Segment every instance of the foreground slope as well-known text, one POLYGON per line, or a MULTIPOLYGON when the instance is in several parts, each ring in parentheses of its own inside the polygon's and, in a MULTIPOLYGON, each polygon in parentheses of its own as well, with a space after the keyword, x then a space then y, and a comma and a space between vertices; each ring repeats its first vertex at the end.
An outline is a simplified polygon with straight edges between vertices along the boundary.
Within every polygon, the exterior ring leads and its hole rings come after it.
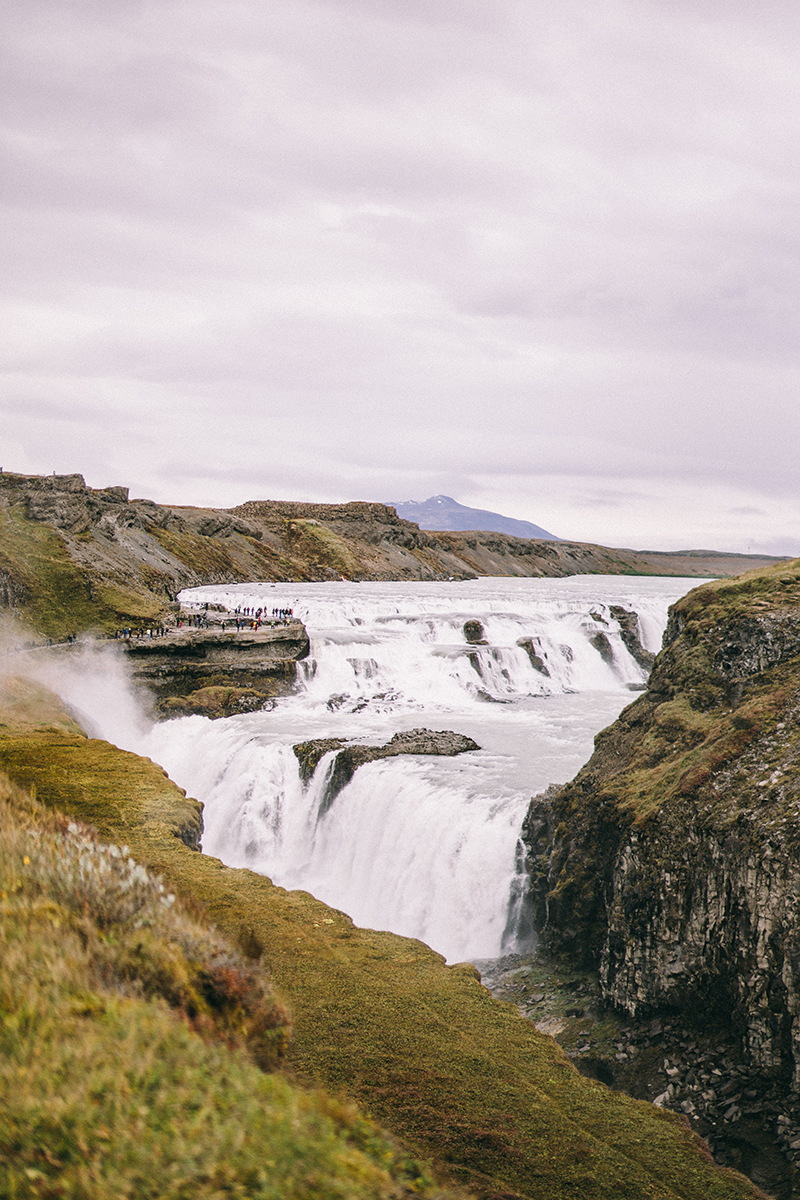
POLYGON ((177 893, 198 900, 219 930, 260 949, 294 1015, 294 1039, 289 1048, 289 1066, 300 1079, 339 1089, 362 1102, 413 1149, 482 1196, 544 1200, 599 1199, 729 1200, 760 1195, 742 1176, 719 1170, 681 1120, 581 1077, 556 1045, 510 1007, 492 999, 470 966, 445 967, 441 957, 419 942, 353 927, 351 920, 301 892, 286 892, 247 870, 230 869, 192 849, 198 832, 199 810, 153 763, 82 735, 56 698, 19 681, 5 684, 5 703, 0 711, 0 768, 19 786, 35 789, 39 801, 95 825, 104 839, 128 845, 134 857, 159 872, 177 893))
POLYGON ((301 1091, 267 1069, 276 1065, 288 1031, 286 1010, 273 993, 261 963, 187 911, 121 847, 96 841, 87 828, 44 809, 0 773, 0 1013, 0 1195, 11 1197, 91 1197, 95 1200, 211 1200, 222 1195, 246 1195, 256 1200, 392 1200, 411 1195, 447 1200, 429 1178, 355 1108, 319 1092, 301 1091))

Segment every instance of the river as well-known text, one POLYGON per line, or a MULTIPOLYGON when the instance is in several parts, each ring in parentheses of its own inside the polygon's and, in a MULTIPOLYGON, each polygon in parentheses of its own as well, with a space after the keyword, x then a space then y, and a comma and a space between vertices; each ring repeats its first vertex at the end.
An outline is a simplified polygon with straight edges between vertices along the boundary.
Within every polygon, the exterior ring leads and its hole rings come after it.
POLYGON ((291 608, 307 625, 313 650, 300 666, 297 692, 263 711, 218 721, 193 716, 147 728, 122 695, 122 682, 104 668, 102 685, 58 689, 91 717, 101 734, 160 763, 177 783, 205 804, 203 849, 228 863, 265 873, 282 887, 304 889, 349 914, 357 924, 420 938, 453 961, 494 957, 517 948, 514 902, 519 893, 519 831, 531 794, 572 777, 591 754, 593 736, 633 700, 645 676, 625 647, 609 608, 615 604, 638 613, 641 642, 651 651, 659 648, 669 606, 698 580, 577 575, 567 579, 485 579, 461 582, 268 584, 207 587, 182 593, 184 605, 223 604, 230 608, 291 608), (326 812, 322 803, 330 755, 322 760, 307 788, 302 786, 292 745, 316 737, 341 737, 378 745, 400 730, 422 727, 466 733, 481 749, 453 758, 399 756, 363 765, 326 812), (486 645, 468 645, 463 625, 480 620, 486 645), (548 673, 536 669, 520 641, 526 638, 548 673), (605 633, 612 655, 597 650, 597 632, 605 633))

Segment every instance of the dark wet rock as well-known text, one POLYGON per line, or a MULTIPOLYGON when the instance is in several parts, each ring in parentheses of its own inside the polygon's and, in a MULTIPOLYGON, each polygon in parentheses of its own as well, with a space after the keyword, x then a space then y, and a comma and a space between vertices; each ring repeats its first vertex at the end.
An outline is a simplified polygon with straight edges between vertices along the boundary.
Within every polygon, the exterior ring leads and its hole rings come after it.
POLYGON ((517 645, 526 651, 532 667, 537 671, 546 677, 550 677, 550 672, 544 660, 537 651, 540 647, 535 644, 533 639, 529 637, 524 637, 517 640, 517 645))
POLYGON ((465 622, 463 626, 463 633, 468 644, 473 645, 487 645, 484 628, 481 622, 476 619, 472 619, 465 622))
POLYGON ((160 703, 158 711, 163 718, 170 719, 193 715, 205 716, 213 720, 220 719, 260 710, 275 701, 265 692, 249 688, 240 688, 228 686, 211 686, 199 689, 185 696, 169 697, 160 703))
POLYGON ((304 786, 309 783, 320 761, 326 753, 343 748, 346 744, 345 740, 336 738, 319 738, 296 744, 292 747, 293 751, 299 762, 299 772, 301 780, 304 786))
POLYGON ((523 901, 524 914, 529 925, 538 932, 546 927, 548 914, 547 895, 549 883, 550 859, 555 833, 554 801, 560 790, 557 785, 552 785, 532 799, 523 822, 521 833, 522 842, 525 847, 525 869, 528 879, 528 890, 523 901))
POLYGON ((480 662, 479 655, 474 652, 468 654, 467 658, 471 666, 481 679, 483 678, 483 674, 480 662))
POLYGON ((652 668, 656 656, 642 645, 639 634, 639 619, 636 613, 618 606, 612 605, 609 609, 610 616, 619 623, 621 640, 630 654, 642 669, 649 672, 652 668))
POLYGON ((598 632, 589 638, 590 643, 597 651, 605 663, 610 666, 613 665, 614 658, 613 649, 607 635, 603 632, 598 632))
POLYGON ((349 783, 358 767, 368 762, 404 754, 453 756, 480 748, 473 739, 451 731, 436 731, 420 728, 395 734, 388 743, 378 746, 355 744, 347 745, 339 739, 315 739, 292 747, 300 765, 300 774, 305 784, 309 781, 322 757, 331 750, 338 750, 328 780, 320 815, 327 810, 344 787, 349 783))

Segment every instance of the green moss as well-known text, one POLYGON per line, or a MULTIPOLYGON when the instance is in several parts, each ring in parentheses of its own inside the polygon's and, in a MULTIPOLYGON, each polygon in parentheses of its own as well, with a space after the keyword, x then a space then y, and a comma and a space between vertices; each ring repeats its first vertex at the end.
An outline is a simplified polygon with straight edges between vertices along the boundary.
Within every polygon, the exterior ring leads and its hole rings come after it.
POLYGON ((25 597, 20 607, 20 614, 36 631, 57 641, 69 635, 88 631, 111 632, 122 623, 136 624, 153 619, 163 608, 150 594, 97 583, 88 572, 73 561, 62 536, 50 526, 27 519, 20 505, 0 513, 2 533, 0 540, 0 570, 6 572, 23 592, 25 597))
POLYGON ((280 1200, 394 1200, 406 1195, 441 1196, 424 1170, 353 1106, 320 1092, 304 1093, 280 1077, 264 1075, 238 1046, 258 1044, 257 1062, 263 1059, 264 1038, 285 1028, 285 1014, 273 1002, 260 965, 247 961, 214 931, 165 903, 162 890, 135 867, 140 906, 130 909, 131 888, 113 887, 113 867, 119 882, 130 882, 125 858, 91 842, 82 831, 42 815, 30 801, 0 778, 0 1083, 0 1192, 3 1196, 154 1200, 210 1200, 224 1195, 280 1200), (80 894, 73 891, 77 876, 70 866, 80 866, 80 894))
POLYGON ((286 527, 287 542, 292 553, 308 561, 313 565, 331 570, 348 577, 360 578, 362 571, 361 565, 351 552, 347 542, 327 527, 314 520, 287 520, 286 527))
POLYGON ((229 547, 220 539, 166 529, 151 527, 149 531, 164 548, 179 560, 191 566, 198 576, 210 578, 236 578, 238 574, 229 547))
POLYGON ((149 593, 142 594, 120 586, 107 584, 96 586, 93 590, 95 601, 104 615, 103 619, 108 632, 122 625, 132 625, 136 626, 158 620, 164 614, 164 603, 149 593))
POLYGON ((96 614, 89 581, 70 559, 62 538, 48 526, 26 520, 19 507, 5 511, 0 549, 0 567, 18 581, 28 597, 23 609, 33 625, 45 635, 57 638, 66 633, 86 628, 88 622, 96 618, 96 614))

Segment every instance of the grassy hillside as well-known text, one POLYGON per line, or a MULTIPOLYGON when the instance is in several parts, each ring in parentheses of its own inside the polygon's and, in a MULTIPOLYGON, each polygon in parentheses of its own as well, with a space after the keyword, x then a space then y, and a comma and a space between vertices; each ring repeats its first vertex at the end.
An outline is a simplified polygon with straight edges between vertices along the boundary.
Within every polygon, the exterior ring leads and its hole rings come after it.
MULTIPOLYGON (((197 809, 154 764, 81 735, 54 697, 21 683, 7 684, 0 716, 0 765, 17 787, 34 790, 41 804, 95 825, 103 839, 130 847, 130 856, 162 876, 167 888, 199 905, 222 934, 262 955, 274 982, 291 1007, 295 1024, 284 1061, 294 1078, 346 1093, 402 1138, 412 1155, 433 1159, 436 1169, 485 1198, 616 1200, 728 1200, 759 1195, 742 1176, 718 1170, 681 1120, 582 1078, 555 1043, 481 987, 471 966, 445 967, 442 958, 417 941, 355 928, 347 917, 301 892, 286 892, 247 870, 233 870, 188 848, 197 809)), ((71 1116, 52 1077, 42 1073, 32 1108, 53 1110, 34 1137, 27 1103, 19 1116, 14 1091, 5 1093, 5 1147, 33 1146, 31 1164, 13 1175, 22 1195, 43 1195, 28 1169, 49 1179, 66 1154, 63 1143, 77 1127, 104 1181, 103 1150, 122 1135, 123 1124, 139 1129, 134 1107, 151 1061, 172 1078, 152 1129, 144 1113, 151 1159, 176 1152, 182 1164, 210 1126, 235 1112, 243 1173, 233 1183, 220 1173, 229 1126, 218 1137, 216 1166, 197 1169, 206 1193, 176 1181, 174 1195, 378 1196, 408 1185, 403 1156, 385 1148, 352 1111, 291 1098, 282 1084, 253 1082, 252 1098, 227 1099, 252 1085, 241 1049, 223 1070, 218 1046, 200 1048, 177 1015, 171 1016, 161 991, 134 1034, 123 1037, 125 1072, 118 1085, 100 1085, 102 1116, 74 1071, 80 1102, 71 1116), (309 1112, 330 1151, 303 1148, 304 1131, 275 1158, 288 1178, 318 1155, 341 1159, 346 1172, 356 1147, 369 1152, 360 1183, 297 1183, 298 1190, 256 1190, 245 1172, 257 1169, 252 1147, 272 1138, 263 1122, 285 1127, 300 1119, 288 1113, 309 1112), (235 1091, 195 1104, 189 1097, 221 1079, 235 1091), (186 1132, 158 1131, 168 1114, 186 1116, 186 1132), (77 1125, 78 1111, 89 1111, 92 1131, 77 1125), (386 1153, 388 1178, 373 1175, 386 1153), (269 1092, 283 1116, 266 1107, 269 1092), (181 1091, 184 1064, 192 1085, 181 1091)), ((87 1001, 64 1000, 73 1020, 96 1036, 120 1037, 120 1012, 145 1000, 118 994, 111 976, 111 997, 100 1002, 92 965, 77 987, 87 1001)), ((50 1010, 36 998, 52 970, 53 954, 44 945, 31 956, 33 972, 7 1028, 32 1029, 50 1010)), ((9 884, 27 905, 29 892, 17 849, 9 884)), ((30 1036, 25 1055, 55 1044, 55 1024, 30 1036)), ((81 912, 68 917, 52 909, 62 941, 83 916, 81 912)), ((243 1016, 230 1023, 240 1044, 249 1045, 243 1016)), ((109 950, 112 963, 131 961, 131 950, 109 950)), ((65 1045, 79 1026, 66 1023, 65 1045)), ((144 959, 159 962, 161 953, 148 949, 144 959)), ((75 954, 86 953, 78 930, 75 954)), ((22 956, 27 934, 16 937, 22 956)), ((41 926, 52 922, 45 905, 41 926)), ((124 948, 127 933, 113 934, 124 948)))
POLYGON ((263 1072, 278 1065, 291 1029, 287 1011, 272 989, 261 963, 191 914, 120 846, 100 843, 87 828, 43 809, 25 792, 0 775, 0 1125, 0 1195, 11 1197, 71 1197, 200 1200, 225 1195, 289 1200, 393 1200, 404 1195, 442 1196, 428 1176, 352 1105, 321 1092, 301 1092, 280 1076, 263 1072))

